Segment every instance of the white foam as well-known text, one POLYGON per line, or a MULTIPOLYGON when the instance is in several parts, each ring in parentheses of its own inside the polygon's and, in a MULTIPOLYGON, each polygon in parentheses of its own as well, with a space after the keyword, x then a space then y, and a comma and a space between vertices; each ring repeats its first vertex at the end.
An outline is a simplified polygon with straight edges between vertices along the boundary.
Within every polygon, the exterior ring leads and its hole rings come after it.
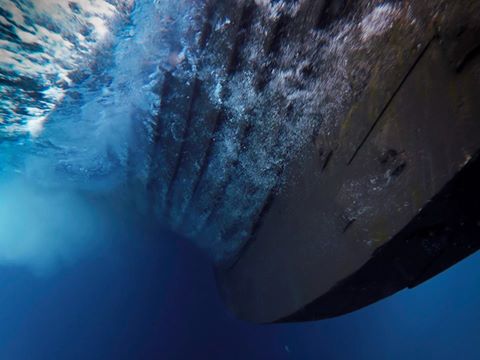
MULTIPOLYGON (((123 11, 132 4, 132 0, 119 0, 115 6, 106 0, 81 1, 77 4, 80 14, 75 13, 67 1, 57 0, 36 0, 31 2, 17 3, 4 0, 3 9, 12 15, 10 20, 2 16, 2 22, 10 24, 21 42, 11 41, 1 41, 0 46, 0 76, 12 81, 16 84, 24 78, 32 79, 41 86, 50 88, 52 92, 58 94, 72 83, 70 77, 73 71, 88 65, 89 59, 98 47, 105 46, 104 42, 111 30, 115 18, 123 11), (91 27, 94 31, 87 37, 82 34, 83 29, 91 27), (40 51, 36 50, 30 51, 26 45, 41 46, 40 51)), ((30 121, 35 124, 39 123, 38 117, 31 119, 23 113, 11 112, 4 118, 4 122, 14 126, 15 131, 29 131, 33 129, 38 133, 38 126, 28 125, 30 121)), ((16 86, 1 85, 2 91, 6 93, 10 93, 9 100, 0 100, 0 107, 7 108, 6 101, 22 106, 26 103, 30 106, 36 106, 29 99, 21 95, 16 86)), ((49 92, 44 92, 47 101, 54 105, 61 101, 61 96, 49 97, 49 92)), ((54 106, 42 106, 43 112, 43 117, 47 117, 54 106)))
POLYGON ((389 30, 393 26, 394 20, 398 18, 400 14, 400 7, 388 3, 377 6, 366 16, 361 20, 360 26, 362 33, 362 40, 366 41, 372 37, 382 35, 385 31, 389 30))

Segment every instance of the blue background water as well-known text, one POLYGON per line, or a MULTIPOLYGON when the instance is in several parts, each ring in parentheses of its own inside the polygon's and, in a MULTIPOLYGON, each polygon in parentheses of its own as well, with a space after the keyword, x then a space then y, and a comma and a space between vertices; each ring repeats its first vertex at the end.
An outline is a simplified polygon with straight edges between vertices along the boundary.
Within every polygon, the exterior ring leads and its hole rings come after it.
POLYGON ((0 276, 0 359, 324 359, 478 359, 480 352, 480 255, 476 255, 414 290, 406 291, 361 311, 339 318, 314 323, 260 326, 238 321, 225 309, 217 294, 209 263, 185 242, 165 233, 159 234, 141 227, 132 227, 120 234, 111 233, 114 246, 99 250, 72 263, 39 275, 18 267, 1 267, 0 276))

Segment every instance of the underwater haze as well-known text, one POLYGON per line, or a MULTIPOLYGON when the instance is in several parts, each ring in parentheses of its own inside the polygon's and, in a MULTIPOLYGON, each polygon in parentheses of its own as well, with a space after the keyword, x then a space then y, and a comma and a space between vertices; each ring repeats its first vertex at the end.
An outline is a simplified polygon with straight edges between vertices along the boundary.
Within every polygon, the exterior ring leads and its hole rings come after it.
MULTIPOLYGON (((287 122, 279 111, 260 110, 277 99, 267 87, 258 99, 252 92, 254 80, 250 71, 238 72, 229 84, 229 72, 214 55, 199 61, 199 54, 212 49, 199 46, 198 14, 204 10, 203 0, 0 0, 0 360, 104 359, 478 359, 480 355, 480 254, 474 255, 416 289, 407 290, 360 311, 334 319, 301 324, 255 325, 236 320, 221 301, 211 264, 231 261, 244 246, 265 201, 282 180, 282 168, 318 128, 311 118, 318 115, 326 122, 354 95, 345 84, 345 73, 340 60, 352 47, 354 26, 342 24, 342 39, 327 39, 329 34, 315 35, 315 41, 326 43, 330 52, 318 62, 337 69, 300 91, 289 85, 299 74, 285 68, 271 80, 293 108, 287 122), (197 124, 205 146, 197 149, 178 113, 188 98, 173 94, 160 101, 174 74, 192 94, 196 86, 204 86, 208 97, 200 101, 225 108, 230 118, 220 129, 197 124), (336 98, 314 114, 305 93, 315 91, 323 101, 336 98), (200 155, 190 163, 180 155, 187 151, 200 155), (172 156, 170 147, 181 149, 172 156), (254 116, 262 120, 252 126, 254 116), (249 120, 238 114, 249 113, 249 120)), ((385 31, 400 11, 388 0, 368 14, 355 46, 367 48, 377 32, 385 31)), ((269 6, 265 14, 283 6, 294 12, 297 1, 254 1, 259 6, 269 6)), ((212 31, 228 33, 229 19, 221 19, 212 31)), ((279 62, 290 60, 287 53, 279 62)))
POLYGON ((48 273, 34 273, 23 267, 4 264, 1 269, 0 358, 24 360, 39 359, 257 359, 399 359, 478 359, 480 338, 480 316, 478 310, 480 299, 479 255, 475 255, 420 287, 406 291, 360 311, 335 319, 312 323, 277 325, 253 325, 236 320, 225 308, 216 291, 210 263, 186 242, 169 234, 148 229, 138 221, 129 230, 113 231, 102 239, 110 245, 48 273))

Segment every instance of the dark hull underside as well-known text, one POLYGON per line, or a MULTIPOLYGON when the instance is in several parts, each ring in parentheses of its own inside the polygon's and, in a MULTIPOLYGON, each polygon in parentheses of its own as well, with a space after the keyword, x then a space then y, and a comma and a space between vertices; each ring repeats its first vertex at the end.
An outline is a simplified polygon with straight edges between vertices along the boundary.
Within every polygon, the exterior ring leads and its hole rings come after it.
MULTIPOLYGON (((341 315, 368 305, 405 288, 416 286, 476 251, 480 246, 480 91, 479 21, 465 15, 469 6, 478 11, 469 1, 447 2, 442 25, 425 22, 416 49, 408 48, 406 42, 391 35, 385 45, 398 48, 398 57, 390 69, 379 68, 362 93, 335 130, 321 135, 305 147, 301 156, 286 167, 287 185, 269 203, 255 232, 232 266, 217 268, 217 278, 224 300, 240 318, 260 323, 316 320, 341 315)), ((423 5, 417 3, 417 11, 421 14, 423 5)))
POLYGON ((154 140, 148 156, 151 161, 147 190, 154 210, 164 222, 199 245, 214 258, 218 286, 226 304, 239 318, 260 323, 315 320, 340 315, 360 308, 408 287, 417 286, 480 248, 480 157, 480 3, 472 0, 409 1, 319 0, 288 1, 212 0, 200 7, 191 33, 200 34, 184 58, 182 47, 193 35, 171 32, 172 65, 164 69, 165 82, 157 88, 161 98, 160 111, 153 128, 154 140))

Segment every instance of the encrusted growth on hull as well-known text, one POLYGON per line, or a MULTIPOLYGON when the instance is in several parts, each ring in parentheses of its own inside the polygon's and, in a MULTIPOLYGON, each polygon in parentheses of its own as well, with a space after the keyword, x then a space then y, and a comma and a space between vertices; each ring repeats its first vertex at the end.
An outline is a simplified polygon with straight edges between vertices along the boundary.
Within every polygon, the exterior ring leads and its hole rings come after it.
POLYGON ((168 72, 168 95, 162 97, 157 127, 163 131, 157 133, 152 157, 155 170, 150 176, 149 185, 155 188, 154 207, 163 220, 185 236, 192 238, 218 262, 230 261, 251 237, 262 212, 281 185, 283 168, 319 132, 334 131, 342 113, 361 92, 373 66, 387 66, 388 59, 395 55, 386 51, 372 51, 384 41, 393 26, 406 34, 416 28, 406 3, 327 1, 208 1, 192 19, 198 21, 195 43, 190 43, 191 30, 178 35, 183 48, 170 43, 172 55, 181 53, 182 58, 168 72))

